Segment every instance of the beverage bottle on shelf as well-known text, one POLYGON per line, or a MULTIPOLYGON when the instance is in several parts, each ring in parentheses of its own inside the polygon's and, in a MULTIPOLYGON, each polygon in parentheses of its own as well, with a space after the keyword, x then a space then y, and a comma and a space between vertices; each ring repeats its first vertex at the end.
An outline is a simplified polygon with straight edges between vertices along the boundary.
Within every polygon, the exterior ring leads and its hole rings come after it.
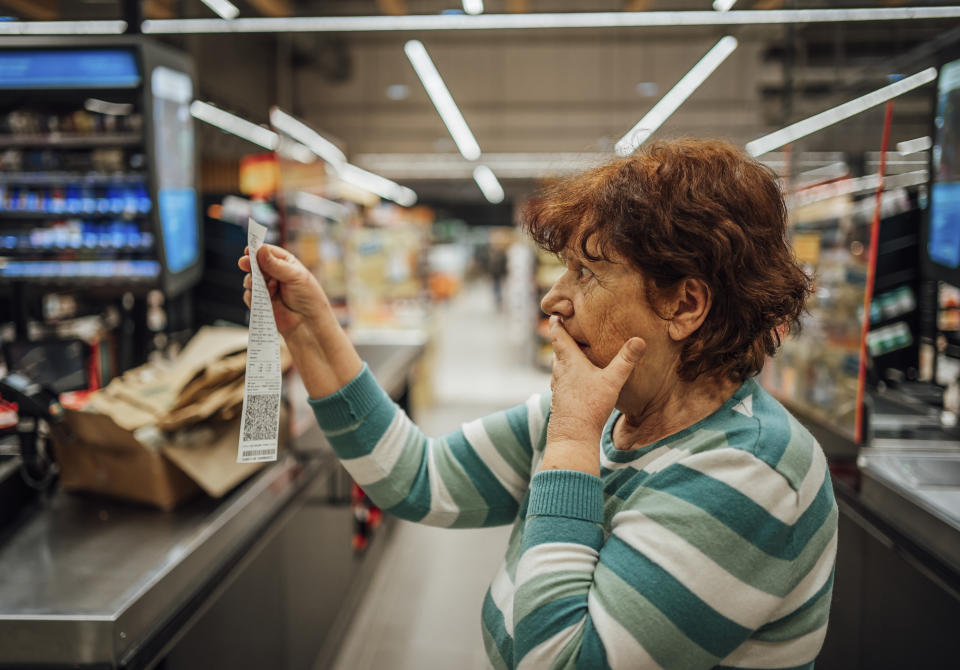
POLYGON ((67 209, 66 198, 65 200, 63 189, 59 187, 55 187, 52 191, 50 199, 50 206, 49 211, 53 213, 64 213, 67 209))
POLYGON ((70 231, 65 221, 59 221, 54 223, 51 230, 52 236, 52 246, 59 250, 64 250, 69 248, 70 244, 70 231))
POLYGON ((24 189, 25 194, 26 194, 24 207, 22 209, 32 212, 37 212, 42 211, 42 199, 39 191, 32 189, 24 189))
POLYGON ((122 212, 128 216, 132 216, 136 214, 138 210, 137 203, 137 195, 132 186, 127 185, 122 187, 122 191, 124 203, 122 212))
POLYGON ((134 133, 142 132, 143 126, 143 116, 139 113, 134 113, 125 117, 125 126, 127 131, 134 133))
POLYGON ((65 222, 65 226, 67 231, 67 246, 72 249, 78 249, 82 246, 83 240, 83 229, 81 221, 74 219, 70 219, 65 222))
POLYGON ((95 223, 88 221, 83 221, 81 225, 82 227, 82 243, 83 247, 91 249, 95 248, 98 243, 98 237, 95 223))
POLYGON ((35 249, 42 250, 48 250, 54 247, 55 242, 53 232, 50 228, 38 227, 31 230, 30 237, 31 246, 35 249))
POLYGON ((84 214, 94 214, 97 210, 97 205, 93 188, 88 186, 83 186, 81 193, 81 209, 84 214))
POLYGON ((137 210, 139 213, 146 214, 151 210, 152 203, 145 184, 141 183, 136 186, 135 190, 137 201, 137 210))
POLYGON ((93 115, 83 110, 76 110, 72 116, 74 125, 77 132, 84 134, 90 134, 96 131, 93 115))
POLYGON ((98 248, 102 249, 106 249, 110 248, 112 240, 111 237, 111 233, 108 226, 100 221, 95 224, 96 227, 98 240, 98 248))
POLYGON ((111 201, 107 193, 104 189, 96 189, 96 211, 101 214, 108 214, 111 210, 111 201))
POLYGON ((123 221, 115 220, 110 223, 111 247, 115 249, 122 249, 126 244, 127 240, 125 224, 123 221))
POLYGON ((78 214, 83 211, 83 207, 81 189, 78 185, 68 185, 66 189, 66 211, 72 214, 78 214))
POLYGON ((107 190, 107 196, 109 200, 109 209, 111 213, 118 214, 123 214, 125 207, 125 197, 124 190, 118 185, 110 185, 107 190))
POLYGON ((125 222, 125 232, 126 246, 131 249, 139 249, 141 245, 141 237, 139 227, 135 222, 125 222))

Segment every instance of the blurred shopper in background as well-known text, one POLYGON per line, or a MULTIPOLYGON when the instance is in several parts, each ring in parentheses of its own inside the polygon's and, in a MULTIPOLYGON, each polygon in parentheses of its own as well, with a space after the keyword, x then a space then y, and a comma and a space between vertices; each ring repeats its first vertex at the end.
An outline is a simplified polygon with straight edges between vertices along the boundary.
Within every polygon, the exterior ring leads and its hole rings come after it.
POLYGON ((504 245, 497 243, 491 243, 488 253, 487 260, 487 271, 491 279, 495 303, 497 310, 502 312, 503 304, 503 283, 507 273, 507 254, 504 245))
MULTIPOLYGON (((414 521, 456 528, 514 524, 505 557, 483 603, 483 636, 492 666, 615 668, 811 667, 826 634, 837 540, 837 511, 824 455, 812 436, 753 379, 803 312, 811 281, 797 265, 785 237, 786 212, 775 174, 731 145, 718 141, 685 140, 652 144, 629 156, 551 185, 525 207, 525 225, 539 245, 562 256, 567 269, 543 300, 555 352, 551 390, 511 409, 465 424, 460 431, 438 438, 427 438, 380 388, 338 324, 319 283, 290 252, 265 244, 257 257, 271 293, 277 323, 306 386, 319 423, 352 476, 384 511, 414 521)), ((239 268, 249 273, 249 258, 242 257, 239 268)), ((249 305, 250 275, 243 280, 249 305)))

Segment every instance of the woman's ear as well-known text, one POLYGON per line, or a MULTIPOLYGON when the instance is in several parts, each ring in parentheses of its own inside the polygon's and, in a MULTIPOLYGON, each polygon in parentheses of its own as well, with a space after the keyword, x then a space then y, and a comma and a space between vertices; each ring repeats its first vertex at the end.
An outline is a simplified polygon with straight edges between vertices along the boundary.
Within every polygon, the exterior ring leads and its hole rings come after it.
POLYGON ((702 324, 706 318, 712 305, 712 295, 709 287, 703 280, 694 278, 686 278, 680 282, 677 293, 672 306, 674 310, 668 326, 668 333, 673 340, 678 342, 684 340, 694 333, 702 324))

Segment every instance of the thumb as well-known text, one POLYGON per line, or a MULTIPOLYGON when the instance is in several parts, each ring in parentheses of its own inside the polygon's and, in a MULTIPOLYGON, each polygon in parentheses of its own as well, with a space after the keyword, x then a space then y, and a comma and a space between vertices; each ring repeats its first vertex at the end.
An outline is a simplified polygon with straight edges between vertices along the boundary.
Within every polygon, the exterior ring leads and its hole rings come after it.
POLYGON ((297 278, 299 272, 300 264, 292 254, 284 249, 270 244, 263 244, 257 254, 257 260, 262 272, 281 282, 291 281, 297 278))
POLYGON ((625 342, 615 357, 604 369, 605 374, 619 389, 623 386, 641 359, 646 349, 646 343, 642 338, 634 337, 625 342))

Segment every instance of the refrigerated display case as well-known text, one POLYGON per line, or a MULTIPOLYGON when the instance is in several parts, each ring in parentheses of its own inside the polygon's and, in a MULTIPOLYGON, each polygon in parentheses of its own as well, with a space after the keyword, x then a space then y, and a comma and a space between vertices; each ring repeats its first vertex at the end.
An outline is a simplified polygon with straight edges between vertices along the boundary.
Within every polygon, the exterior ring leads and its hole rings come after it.
POLYGON ((202 270, 197 196, 194 129, 189 107, 195 92, 193 63, 185 54, 142 38, 124 37, 107 39, 7 38, 0 49, 0 232, 0 287, 23 283, 51 290, 85 288, 104 293, 160 289, 169 297, 183 292, 197 281, 202 270))
MULTIPOLYGON (((810 298, 800 333, 786 338, 778 354, 765 366, 761 378, 764 385, 798 413, 829 428, 853 444, 857 409, 861 335, 871 227, 875 203, 874 192, 850 189, 847 178, 834 183, 832 197, 801 196, 792 198, 790 237, 798 259, 815 279, 815 294, 810 298)), ((876 279, 867 338, 867 369, 872 388, 887 377, 916 380, 919 366, 918 353, 921 326, 918 305, 922 282, 919 270, 919 212, 914 196, 903 188, 883 193, 876 279)))

